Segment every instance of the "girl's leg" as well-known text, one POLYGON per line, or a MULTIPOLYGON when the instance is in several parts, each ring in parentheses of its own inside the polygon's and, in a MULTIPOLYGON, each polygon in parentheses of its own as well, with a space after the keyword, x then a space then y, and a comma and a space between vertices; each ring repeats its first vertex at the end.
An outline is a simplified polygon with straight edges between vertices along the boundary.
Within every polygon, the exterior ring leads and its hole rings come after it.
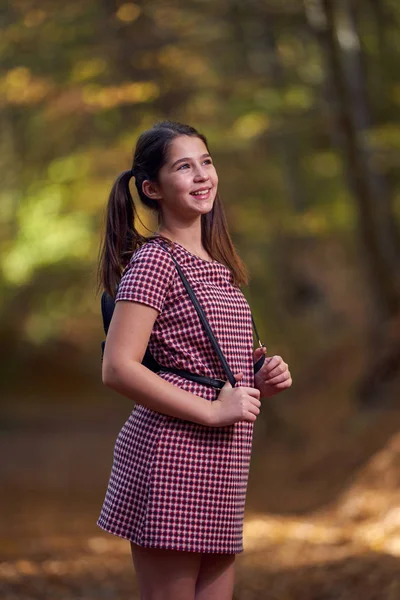
POLYGON ((149 548, 144 548, 131 542, 131 549, 140 595, 140 600, 195 600, 195 587, 200 567, 201 553, 149 548))
POLYGON ((198 578, 196 583, 195 594, 195 600, 232 600, 234 586, 235 564, 235 554, 213 554, 203 554, 198 578))

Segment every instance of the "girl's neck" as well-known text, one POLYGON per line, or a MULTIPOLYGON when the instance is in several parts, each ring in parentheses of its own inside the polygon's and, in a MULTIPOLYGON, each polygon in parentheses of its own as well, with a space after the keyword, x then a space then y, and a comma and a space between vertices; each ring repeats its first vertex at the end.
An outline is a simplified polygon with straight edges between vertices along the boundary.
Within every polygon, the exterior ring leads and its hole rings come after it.
POLYGON ((185 247, 190 248, 201 250, 202 246, 201 241, 201 229, 196 227, 197 228, 175 229, 169 229, 160 226, 156 232, 168 238, 173 241, 175 241, 185 247))
POLYGON ((206 260, 211 260, 211 257, 206 252, 202 246, 201 239, 201 230, 196 231, 187 229, 185 230, 170 231, 161 227, 154 233, 162 235, 167 238, 180 244, 190 252, 206 260))

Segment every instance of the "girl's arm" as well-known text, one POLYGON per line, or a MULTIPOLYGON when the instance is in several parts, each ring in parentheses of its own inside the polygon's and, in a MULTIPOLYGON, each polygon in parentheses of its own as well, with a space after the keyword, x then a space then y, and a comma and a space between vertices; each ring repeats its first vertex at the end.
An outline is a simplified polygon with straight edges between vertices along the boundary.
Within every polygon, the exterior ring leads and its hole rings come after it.
POLYGON ((164 380, 141 363, 146 350, 154 322, 159 313, 156 309, 141 303, 122 300, 116 303, 106 342, 102 366, 102 380, 105 385, 149 409, 204 425, 211 425, 211 402, 184 390, 164 380))

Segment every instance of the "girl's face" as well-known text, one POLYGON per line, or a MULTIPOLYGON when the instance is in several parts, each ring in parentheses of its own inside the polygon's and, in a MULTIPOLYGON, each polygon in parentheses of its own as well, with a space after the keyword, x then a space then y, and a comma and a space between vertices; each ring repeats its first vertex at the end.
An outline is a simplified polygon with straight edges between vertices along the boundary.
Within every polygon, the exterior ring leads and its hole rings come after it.
POLYGON ((168 150, 166 163, 159 171, 158 183, 152 183, 147 180, 143 183, 143 191, 149 196, 159 201, 163 215, 168 214, 179 220, 190 220, 208 212, 212 209, 217 191, 218 177, 211 157, 204 143, 200 138, 182 135, 176 138, 171 142, 168 150))

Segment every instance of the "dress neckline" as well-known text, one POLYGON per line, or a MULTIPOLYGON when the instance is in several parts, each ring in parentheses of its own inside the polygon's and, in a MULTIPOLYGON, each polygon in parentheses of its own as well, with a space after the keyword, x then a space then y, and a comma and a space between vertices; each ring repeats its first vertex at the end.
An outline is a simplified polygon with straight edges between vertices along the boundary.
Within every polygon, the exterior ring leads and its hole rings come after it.
MULTIPOLYGON (((172 242, 191 256, 205 263, 212 264, 222 264, 215 260, 211 260, 204 259, 195 254, 194 254, 181 244, 175 241, 171 240, 172 242)), ((162 240, 161 236, 156 236, 156 238, 162 240)))

